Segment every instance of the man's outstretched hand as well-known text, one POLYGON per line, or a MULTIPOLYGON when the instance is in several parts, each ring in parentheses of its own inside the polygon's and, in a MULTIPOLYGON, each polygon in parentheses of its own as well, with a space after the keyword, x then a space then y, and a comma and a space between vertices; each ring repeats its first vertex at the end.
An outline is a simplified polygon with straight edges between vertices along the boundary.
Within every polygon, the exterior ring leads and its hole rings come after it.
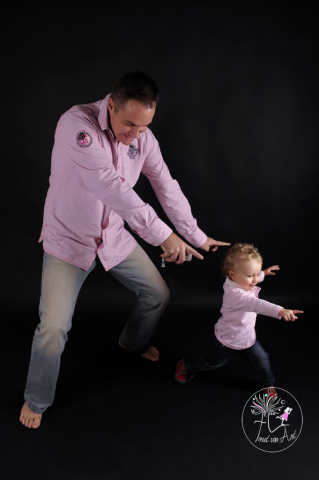
POLYGON ((203 250, 208 252, 209 251, 215 252, 218 248, 220 246, 228 246, 231 244, 227 242, 217 241, 212 238, 208 237, 206 241, 200 248, 203 250), (211 248, 212 247, 214 248, 211 248))
MULTIPOLYGON (((193 248, 187 244, 179 237, 175 233, 171 233, 171 234, 161 245, 161 247, 164 252, 161 256, 166 262, 174 262, 178 264, 182 264, 186 258, 186 254, 190 254, 203 261, 203 256, 193 248)), ((208 237, 204 245, 200 247, 202 250, 209 251, 211 248, 211 251, 216 251, 219 246, 227 246, 231 244, 229 243, 217 241, 213 239, 208 237)))
POLYGON ((166 262, 174 262, 178 264, 182 264, 186 258, 186 254, 190 254, 201 260, 203 260, 204 257, 193 248, 187 244, 179 237, 174 233, 172 232, 168 238, 161 244, 161 247, 164 252, 161 256, 166 262))

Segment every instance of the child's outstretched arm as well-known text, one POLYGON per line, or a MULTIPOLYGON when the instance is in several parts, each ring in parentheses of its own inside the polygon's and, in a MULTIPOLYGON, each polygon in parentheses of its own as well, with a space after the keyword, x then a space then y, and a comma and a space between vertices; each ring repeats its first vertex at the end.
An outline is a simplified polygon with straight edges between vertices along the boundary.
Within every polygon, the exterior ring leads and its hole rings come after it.
POLYGON ((303 311, 286 309, 282 308, 278 313, 279 316, 283 317, 285 321, 294 321, 299 318, 298 317, 294 315, 297 314, 304 313, 303 311))
POLYGON ((275 270, 280 270, 280 269, 279 265, 275 265, 273 266, 266 268, 268 269, 263 270, 265 276, 270 275, 274 275, 276 274, 272 271, 275 270))

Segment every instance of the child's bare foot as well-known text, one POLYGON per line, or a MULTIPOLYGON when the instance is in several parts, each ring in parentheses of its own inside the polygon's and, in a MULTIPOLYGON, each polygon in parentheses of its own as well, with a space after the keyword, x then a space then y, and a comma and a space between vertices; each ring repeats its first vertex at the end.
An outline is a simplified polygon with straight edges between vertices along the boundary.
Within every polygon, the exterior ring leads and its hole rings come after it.
POLYGON ((32 428, 35 429, 39 427, 41 422, 42 416, 42 414, 37 414, 32 411, 25 402, 24 404, 21 411, 20 417, 19 419, 22 424, 28 428, 32 428))
MULTIPOLYGON (((148 348, 148 349, 145 353, 141 354, 142 357, 148 359, 152 361, 158 361, 159 359, 159 351, 153 346, 152 346, 148 348)), ((119 346, 124 349, 126 349, 120 341, 118 342, 119 346)))

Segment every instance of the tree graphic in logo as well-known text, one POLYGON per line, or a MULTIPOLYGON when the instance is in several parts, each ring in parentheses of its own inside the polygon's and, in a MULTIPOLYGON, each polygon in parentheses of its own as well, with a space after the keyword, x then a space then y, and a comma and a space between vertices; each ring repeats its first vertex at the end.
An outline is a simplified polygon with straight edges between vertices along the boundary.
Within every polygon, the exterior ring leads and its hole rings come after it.
MULTIPOLYGON (((261 419, 254 422, 255 423, 260 423, 260 428, 256 440, 257 442, 260 437, 261 430, 263 425, 266 424, 270 433, 273 433, 279 429, 284 427, 285 436, 287 436, 286 425, 284 422, 287 418, 283 415, 279 415, 283 407, 284 401, 277 397, 268 397, 268 395, 260 395, 253 398, 253 405, 251 405, 251 413, 254 415, 261 415, 261 419), (276 416, 274 415, 279 414, 274 418, 278 419, 282 419, 281 424, 272 430, 270 426, 270 422, 271 416, 276 416)), ((290 411, 293 409, 289 408, 285 409, 290 411)))
POLYGON ((298 402, 290 393, 282 389, 276 388, 278 395, 277 397, 268 396, 262 390, 256 393, 249 399, 244 408, 242 418, 242 424, 244 432, 248 440, 257 448, 264 451, 273 453, 284 450, 289 447, 295 442, 299 435, 302 427, 302 412, 298 402), (286 392, 283 394, 279 394, 279 390, 286 392))

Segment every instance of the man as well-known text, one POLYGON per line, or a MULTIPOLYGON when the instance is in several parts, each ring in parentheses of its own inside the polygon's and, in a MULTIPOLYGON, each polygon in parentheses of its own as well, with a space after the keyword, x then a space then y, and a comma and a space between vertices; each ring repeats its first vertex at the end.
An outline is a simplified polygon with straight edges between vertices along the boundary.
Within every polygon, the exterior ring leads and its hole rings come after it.
POLYGON ((148 128, 154 116, 159 97, 159 91, 153 80, 143 72, 132 72, 120 78, 109 95, 103 100, 92 104, 75 106, 61 116, 56 129, 51 168, 50 185, 45 203, 43 227, 40 239, 43 243, 44 255, 40 307, 40 322, 35 332, 25 394, 25 400, 20 417, 21 423, 29 428, 39 428, 42 414, 53 402, 60 364, 60 357, 66 343, 78 294, 85 279, 95 266, 97 254, 105 269, 137 295, 137 303, 124 328, 119 340, 121 347, 152 361, 158 361, 159 352, 152 344, 152 338, 159 320, 169 300, 169 291, 158 270, 134 238, 124 227, 124 222, 145 241, 155 246, 160 246, 164 252, 161 256, 167 262, 183 263, 187 253, 203 260, 203 256, 177 236, 135 192, 133 188, 141 172, 148 178, 165 212, 181 235, 190 243, 206 251, 214 251, 221 245, 230 245, 208 237, 198 227, 189 205, 178 184, 171 176, 161 154, 157 140, 148 128))

